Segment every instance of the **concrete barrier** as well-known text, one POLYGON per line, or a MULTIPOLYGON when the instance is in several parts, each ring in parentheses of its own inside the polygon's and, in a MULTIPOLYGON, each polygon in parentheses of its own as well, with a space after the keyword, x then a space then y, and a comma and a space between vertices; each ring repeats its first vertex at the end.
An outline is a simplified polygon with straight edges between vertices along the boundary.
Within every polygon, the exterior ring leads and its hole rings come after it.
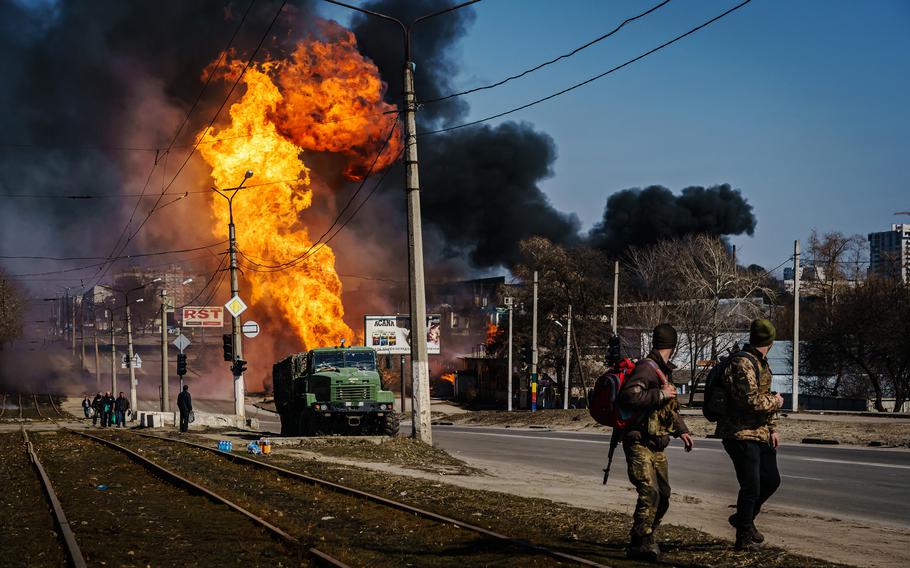
MULTIPOLYGON (((252 429, 259 430, 259 421, 255 418, 248 418, 242 421, 235 415, 200 412, 194 411, 195 420, 190 425, 190 429, 202 427, 252 429)), ((179 425, 179 413, 152 411, 140 411, 137 413, 139 425, 143 427, 154 428, 170 427, 175 428, 179 425)))

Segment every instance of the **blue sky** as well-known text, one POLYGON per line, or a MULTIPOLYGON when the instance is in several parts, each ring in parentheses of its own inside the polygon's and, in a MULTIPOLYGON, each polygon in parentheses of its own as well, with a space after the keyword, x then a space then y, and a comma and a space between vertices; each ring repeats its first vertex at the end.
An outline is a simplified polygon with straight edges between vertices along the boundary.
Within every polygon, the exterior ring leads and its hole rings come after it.
MULTIPOLYGON (((742 260, 773 267, 791 255, 793 239, 805 239, 811 228, 864 234, 910 218, 893 216, 894 211, 910 210, 910 109, 910 3, 900 0, 845 1, 841 0, 755 0, 717 23, 631 66, 583 88, 501 120, 524 120, 553 136, 560 151, 553 178, 543 184, 555 207, 577 214, 587 228, 600 218, 608 194, 621 189, 659 183, 677 191, 688 185, 708 185, 727 182, 742 190, 753 206, 759 222, 754 237, 735 238, 742 260)), ((477 20, 461 44, 463 70, 456 83, 459 88, 472 87, 523 70, 607 32, 625 18, 641 12, 659 1, 537 0, 485 0, 476 6, 477 20)), ((482 118, 545 95, 603 71, 657 45, 739 3, 734 0, 674 0, 661 9, 572 58, 494 90, 470 95, 471 118, 482 118)))

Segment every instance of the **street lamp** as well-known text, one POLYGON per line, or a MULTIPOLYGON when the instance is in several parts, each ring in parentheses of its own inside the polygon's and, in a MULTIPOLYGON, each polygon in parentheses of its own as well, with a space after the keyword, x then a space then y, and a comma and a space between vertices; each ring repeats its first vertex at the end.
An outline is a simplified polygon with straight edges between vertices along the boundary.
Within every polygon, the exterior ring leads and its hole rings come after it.
MULTIPOLYGON (((229 246, 230 268, 231 297, 239 296, 239 284, 236 257, 236 236, 232 210, 232 201, 242 188, 244 183, 254 175, 253 170, 246 170, 244 178, 237 187, 223 189, 211 188, 227 200, 229 208, 229 246), (229 196, 227 192, 232 192, 229 196)), ((240 368, 235 362, 242 359, 242 352, 240 322, 238 317, 232 315, 232 373, 234 373, 234 385, 235 413, 241 420, 245 418, 244 397, 244 378, 242 373, 238 372, 240 368)))
POLYGON ((414 400, 412 411, 412 435, 428 444, 432 444, 427 344, 423 339, 426 335, 426 308, 418 164, 416 122, 415 116, 417 104, 414 88, 414 63, 411 59, 411 30, 419 23, 440 15, 474 4, 480 0, 472 0, 416 18, 413 22, 406 24, 397 18, 335 0, 325 1, 371 16, 395 23, 401 28, 404 45, 404 97, 405 115, 404 126, 409 260, 410 314, 411 336, 419 339, 411 342, 412 377, 414 400))

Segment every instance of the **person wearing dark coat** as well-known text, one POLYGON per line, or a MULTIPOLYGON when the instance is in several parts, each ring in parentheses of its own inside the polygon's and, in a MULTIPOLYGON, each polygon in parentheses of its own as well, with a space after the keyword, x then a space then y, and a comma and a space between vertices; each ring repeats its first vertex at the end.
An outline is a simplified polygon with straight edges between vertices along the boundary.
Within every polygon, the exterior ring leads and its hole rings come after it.
POLYGON ((115 401, 114 406, 116 419, 115 420, 116 424, 122 428, 125 424, 126 414, 130 407, 130 401, 125 397, 123 392, 120 392, 118 397, 115 401))
POLYGON ((102 427, 113 426, 115 400, 110 391, 107 391, 101 400, 102 412, 102 427))
POLYGON ((102 414, 102 393, 98 392, 92 401, 91 406, 94 411, 92 422, 93 426, 97 426, 98 421, 102 414))
POLYGON ((86 394, 82 402, 82 406, 84 413, 84 418, 87 419, 91 417, 92 402, 86 394))
POLYGON ((184 384, 183 391, 177 396, 177 404, 180 416, 180 421, 179 426, 180 432, 188 432, 189 416, 192 411, 192 405, 191 396, 188 390, 188 386, 184 384))

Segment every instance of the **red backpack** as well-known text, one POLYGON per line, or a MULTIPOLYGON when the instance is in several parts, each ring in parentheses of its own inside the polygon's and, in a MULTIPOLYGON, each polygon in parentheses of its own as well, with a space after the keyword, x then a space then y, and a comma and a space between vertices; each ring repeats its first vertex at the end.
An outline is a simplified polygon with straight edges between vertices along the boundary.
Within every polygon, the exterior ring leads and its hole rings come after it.
POLYGON ((636 415, 620 407, 618 397, 623 384, 631 374, 635 366, 629 358, 623 358, 617 367, 605 373, 598 378, 588 396, 588 405, 591 416, 599 423, 606 426, 622 429, 634 422, 636 415))

